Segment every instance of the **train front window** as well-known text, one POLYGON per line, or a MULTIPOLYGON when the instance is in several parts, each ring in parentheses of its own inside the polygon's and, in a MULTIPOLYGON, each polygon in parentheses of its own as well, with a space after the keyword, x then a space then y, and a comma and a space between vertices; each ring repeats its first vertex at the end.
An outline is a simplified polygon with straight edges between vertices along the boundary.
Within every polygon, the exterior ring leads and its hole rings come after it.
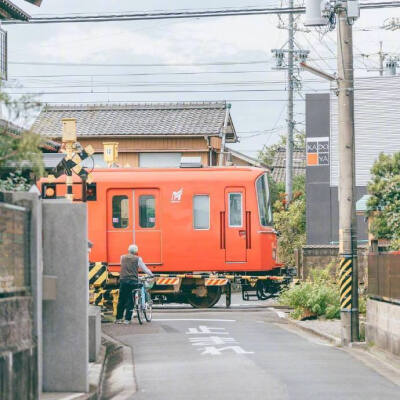
POLYGON ((124 195, 120 195, 116 196, 113 196, 112 201, 112 223, 114 228, 127 228, 129 224, 129 204, 128 197, 124 195))
POLYGON ((263 226, 267 226, 272 225, 272 215, 270 201, 268 182, 268 177, 266 173, 257 179, 256 184, 257 195, 260 224, 263 226))
POLYGON ((155 197, 152 195, 144 195, 139 197, 139 224, 141 228, 153 228, 155 225, 155 197))

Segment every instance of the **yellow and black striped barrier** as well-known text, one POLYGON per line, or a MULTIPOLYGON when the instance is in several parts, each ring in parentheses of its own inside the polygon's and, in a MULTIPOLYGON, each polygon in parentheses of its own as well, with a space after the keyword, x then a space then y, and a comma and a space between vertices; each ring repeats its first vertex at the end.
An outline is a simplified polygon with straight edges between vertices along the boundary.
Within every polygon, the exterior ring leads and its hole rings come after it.
POLYGON ((231 275, 221 274, 206 274, 208 273, 196 274, 185 273, 181 274, 153 274, 157 278, 181 278, 204 279, 229 279, 227 280, 241 279, 250 281, 261 280, 268 280, 283 281, 288 277, 280 276, 273 276, 263 275, 259 276, 251 275, 235 275, 229 274, 231 275))
POLYGON ((108 274, 107 269, 107 264, 105 263, 100 262, 96 262, 94 263, 90 263, 89 266, 89 286, 92 287, 99 287, 104 286, 105 283, 107 279, 108 274))
POLYGON ((114 316, 116 315, 119 293, 119 289, 109 289, 97 288, 93 288, 89 290, 89 303, 100 307, 104 309, 109 309, 112 307, 114 316))
POLYGON ((340 297, 340 305, 342 310, 351 310, 352 304, 352 282, 353 260, 351 256, 349 257, 344 257, 340 259, 339 272, 340 297))

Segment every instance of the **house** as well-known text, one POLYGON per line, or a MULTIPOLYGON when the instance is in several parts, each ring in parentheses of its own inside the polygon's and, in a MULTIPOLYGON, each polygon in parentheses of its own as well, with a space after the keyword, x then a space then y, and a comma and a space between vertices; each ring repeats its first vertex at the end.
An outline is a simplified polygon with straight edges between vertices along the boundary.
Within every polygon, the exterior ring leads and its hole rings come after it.
POLYGON ((123 167, 179 167, 182 156, 199 157, 203 166, 214 166, 218 164, 218 157, 221 150, 222 137, 225 119, 227 122, 226 131, 226 143, 237 143, 237 135, 229 112, 230 108, 226 102, 180 102, 178 103, 136 104, 99 104, 72 106, 45 106, 40 113, 32 127, 33 131, 47 138, 60 141, 62 134, 62 128, 61 119, 66 118, 75 118, 77 122, 77 137, 82 146, 92 145, 95 151, 94 162, 96 166, 105 166, 103 155, 103 142, 118 142, 118 164, 123 167))
MULTIPOLYGON (((29 20, 30 16, 24 11, 13 3, 12 1, 8 0, 0 0, 0 20, 6 20, 15 19, 25 21, 29 20)), ((40 6, 43 0, 24 0, 27 2, 35 5, 40 6)))
POLYGON ((255 167, 268 168, 265 164, 258 159, 251 157, 240 152, 226 147, 225 149, 227 156, 227 162, 235 166, 251 166, 255 167))
MULTIPOLYGON (((271 167, 271 173, 272 177, 276 183, 285 183, 286 175, 286 149, 283 147, 279 147, 273 159, 271 167)), ((292 176, 305 175, 306 173, 306 154, 304 148, 295 148, 293 151, 293 163, 292 176)))

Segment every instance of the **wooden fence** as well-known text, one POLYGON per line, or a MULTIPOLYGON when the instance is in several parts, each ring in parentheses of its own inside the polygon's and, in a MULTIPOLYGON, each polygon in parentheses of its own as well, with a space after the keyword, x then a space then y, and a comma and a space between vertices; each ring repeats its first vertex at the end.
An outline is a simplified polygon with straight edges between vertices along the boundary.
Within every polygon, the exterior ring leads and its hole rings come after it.
POLYGON ((370 253, 368 259, 368 294, 370 297, 395 303, 400 304, 400 254, 382 253, 370 253))

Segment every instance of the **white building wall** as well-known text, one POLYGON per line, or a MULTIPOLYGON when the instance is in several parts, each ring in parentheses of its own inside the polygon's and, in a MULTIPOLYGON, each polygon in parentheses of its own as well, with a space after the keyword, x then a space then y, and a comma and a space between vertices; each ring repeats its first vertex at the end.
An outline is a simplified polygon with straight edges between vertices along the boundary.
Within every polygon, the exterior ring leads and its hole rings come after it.
MULTIPOLYGON (((360 78, 355 80, 355 120, 356 186, 366 186, 370 179, 370 169, 381 152, 389 154, 400 151, 400 76, 386 76, 388 77, 360 78)), ((338 186, 339 176, 338 151, 338 110, 337 97, 332 93, 331 98, 331 131, 330 152, 331 156, 330 173, 330 186, 338 186)))

